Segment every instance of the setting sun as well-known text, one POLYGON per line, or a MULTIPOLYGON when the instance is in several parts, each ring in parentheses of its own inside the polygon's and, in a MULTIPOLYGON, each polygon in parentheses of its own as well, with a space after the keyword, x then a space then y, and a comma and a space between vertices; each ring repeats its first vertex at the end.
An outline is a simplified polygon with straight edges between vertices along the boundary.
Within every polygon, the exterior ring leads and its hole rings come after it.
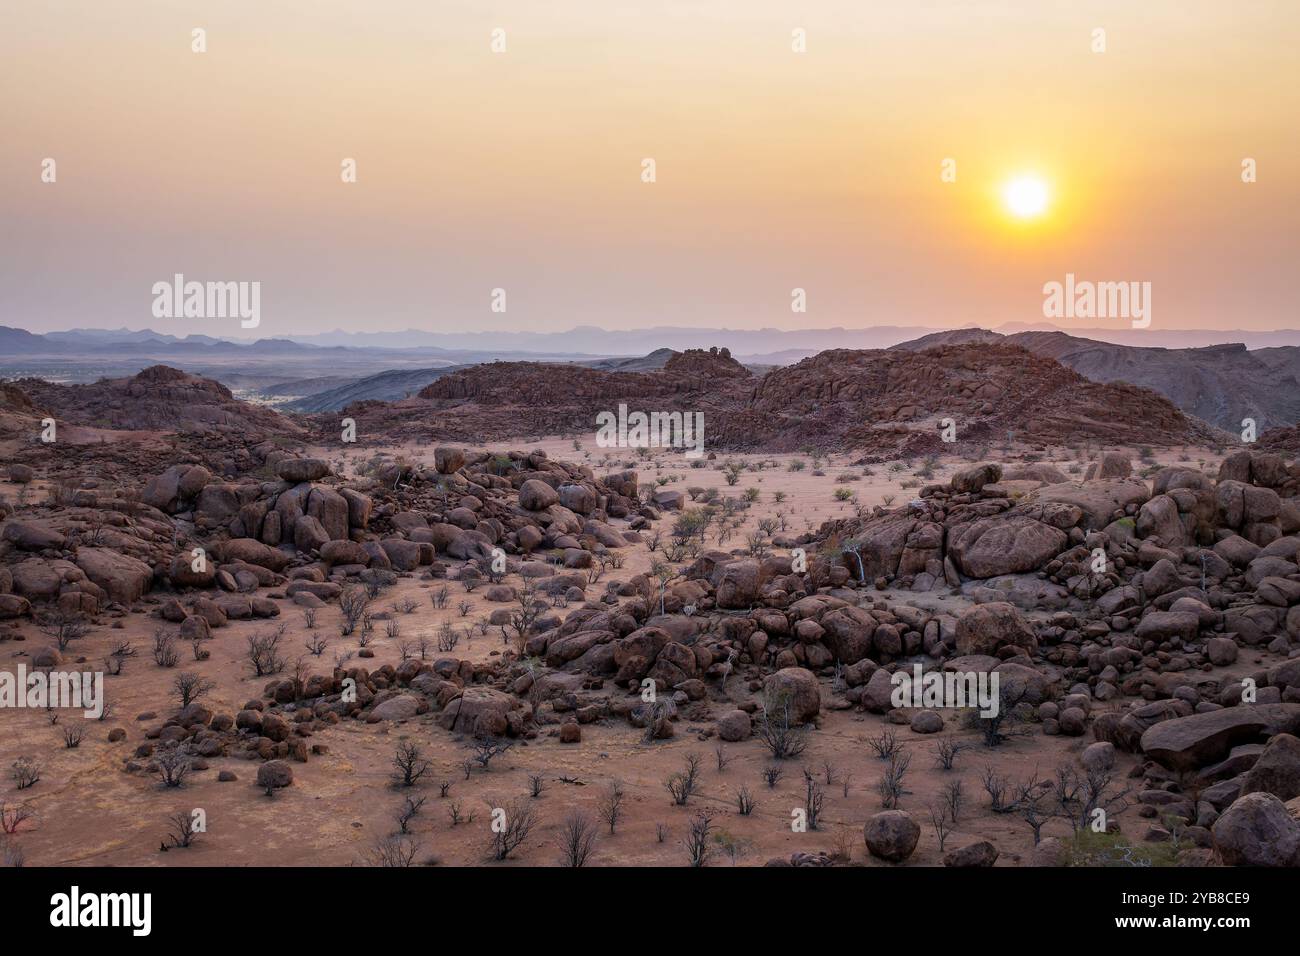
POLYGON ((1049 201, 1049 191, 1046 183, 1040 178, 1033 176, 1020 176, 1008 182, 1003 189, 1003 201, 1008 211, 1017 218, 1030 219, 1039 217, 1046 211, 1049 201))

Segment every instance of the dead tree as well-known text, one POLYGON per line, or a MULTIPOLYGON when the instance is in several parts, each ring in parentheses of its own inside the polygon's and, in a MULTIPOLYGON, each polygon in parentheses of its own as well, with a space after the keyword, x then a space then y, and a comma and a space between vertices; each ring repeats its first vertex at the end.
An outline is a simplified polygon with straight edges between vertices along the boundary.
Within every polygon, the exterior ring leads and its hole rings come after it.
POLYGON ((610 835, 614 835, 618 823, 623 815, 624 790, 620 781, 611 781, 607 790, 599 799, 597 805, 597 811, 600 818, 609 828, 610 835))
POLYGON ((494 808, 493 815, 490 848, 493 859, 499 861, 507 859, 513 851, 525 842, 540 820, 534 805, 526 800, 514 800, 500 808, 494 808))
POLYGON ((423 759, 421 749, 413 742, 405 741, 398 744, 393 761, 395 769, 393 778, 398 785, 406 787, 414 786, 427 772, 429 768, 429 762, 423 759))
POLYGON ((578 868, 585 866, 593 852, 596 840, 596 827, 586 815, 575 810, 566 816, 556 837, 556 844, 560 852, 560 862, 562 866, 578 868))
POLYGON ((180 672, 173 681, 173 689, 178 698, 182 710, 205 696, 217 686, 211 681, 193 672, 180 672))
POLYGON ((684 806, 688 801, 698 790, 701 759, 697 753, 691 753, 686 756, 685 769, 674 773, 664 782, 672 798, 675 805, 684 806))

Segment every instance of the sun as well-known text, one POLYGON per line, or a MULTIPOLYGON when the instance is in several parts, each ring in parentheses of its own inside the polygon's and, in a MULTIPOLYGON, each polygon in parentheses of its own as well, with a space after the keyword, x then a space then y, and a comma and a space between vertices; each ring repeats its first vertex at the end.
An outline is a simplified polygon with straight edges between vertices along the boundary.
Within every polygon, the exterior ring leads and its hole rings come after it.
POLYGON ((1037 176, 1029 175, 1022 175, 1009 180, 1003 188, 1002 196, 1004 204, 1008 212, 1019 219, 1036 219, 1045 213, 1049 204, 1049 190, 1045 181, 1037 176))

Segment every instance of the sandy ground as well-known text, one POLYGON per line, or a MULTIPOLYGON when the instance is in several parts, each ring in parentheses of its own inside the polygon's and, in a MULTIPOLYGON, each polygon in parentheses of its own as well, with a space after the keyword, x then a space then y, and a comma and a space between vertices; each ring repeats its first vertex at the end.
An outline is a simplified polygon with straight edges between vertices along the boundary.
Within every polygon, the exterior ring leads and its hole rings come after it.
MULTIPOLYGON (((318 732, 309 742, 327 746, 328 753, 294 765, 295 784, 268 799, 254 784, 257 762, 220 756, 181 789, 163 789, 154 777, 124 772, 123 763, 175 704, 169 687, 179 670, 194 670, 217 685, 205 703, 215 711, 233 713, 263 688, 243 660, 247 636, 273 626, 266 621, 234 621, 213 633, 208 661, 194 662, 188 651, 175 671, 156 666, 147 652, 157 620, 139 612, 115 620, 108 616, 75 646, 75 657, 94 666, 119 640, 129 639, 139 652, 121 676, 105 678, 112 716, 88 724, 80 747, 64 750, 60 728, 83 718, 63 711, 54 726, 45 712, 7 710, 0 714, 0 769, 26 754, 39 759, 43 779, 22 792, 6 777, 0 780, 0 800, 36 811, 14 837, 30 865, 345 865, 364 862, 376 840, 394 832, 393 813, 406 795, 389 784, 394 747, 404 739, 418 741, 432 765, 417 791, 428 799, 413 825, 420 863, 475 864, 487 860, 490 808, 528 793, 530 775, 544 776, 537 829, 506 865, 550 865, 559 859, 554 843, 563 816, 576 807, 595 815, 596 800, 613 779, 627 792, 627 816, 613 836, 602 830, 593 864, 685 865, 683 841, 689 820, 700 808, 714 811, 715 832, 724 835, 713 862, 748 864, 799 851, 848 851, 853 863, 887 865, 866 857, 861 825, 881 807, 876 787, 883 767, 866 741, 892 728, 913 755, 902 806, 924 827, 912 865, 937 865, 941 858, 927 810, 950 780, 961 779, 967 807, 947 849, 987 837, 1002 850, 998 865, 1014 865, 1031 849, 1031 831, 1020 818, 989 813, 979 774, 990 762, 1012 779, 1049 775, 1093 739, 1028 735, 990 751, 951 718, 944 732, 974 743, 950 773, 935 768, 936 736, 922 737, 879 716, 829 710, 801 758, 788 762, 774 790, 761 777, 767 750, 756 740, 720 745, 730 763, 719 773, 710 723, 679 722, 675 739, 646 745, 639 731, 615 720, 584 726, 580 745, 561 745, 552 726, 465 778, 465 744, 437 726, 431 713, 398 725, 345 722, 318 732), (827 790, 824 822, 818 831, 792 832, 790 812, 803 804, 805 765, 827 790), (673 806, 663 782, 693 751, 704 757, 702 791, 685 807, 673 806), (203 808, 209 830, 190 848, 159 852, 171 813, 203 808), (758 802, 747 818, 736 811, 735 793, 744 785, 758 802), (474 819, 452 827, 448 813, 453 802, 474 819), (127 740, 109 744, 108 732, 125 728, 127 740), (217 782, 222 769, 236 771, 236 782, 217 782), (451 781, 448 798, 439 798, 439 781, 451 781), (666 840, 657 840, 658 824, 667 826, 666 840)), ((773 460, 775 466, 744 474, 732 489, 720 470, 727 457, 694 469, 680 456, 664 453, 636 463, 644 482, 667 478, 666 488, 716 487, 725 495, 760 489, 741 534, 723 546, 738 549, 760 519, 784 514, 791 535, 880 502, 906 500, 911 472, 874 464, 871 476, 840 480, 845 473, 863 474, 848 456, 832 456, 815 468, 808 456, 728 456, 742 461, 773 460), (834 500, 837 487, 852 488, 857 502, 834 500), (805 459, 803 471, 788 470, 795 458, 805 459)), ((415 613, 392 612, 403 632, 395 642, 377 625, 370 667, 400 661, 399 642, 434 633, 445 619, 464 629, 493 607, 452 582, 448 609, 436 610, 429 596, 443 584, 409 576, 379 599, 384 608, 411 597, 419 604, 415 613), (472 605, 464 616, 456 606, 464 598, 472 605)), ((0 666, 12 670, 48 640, 28 623, 0 631, 0 666)), ((553 457, 584 462, 601 474, 630 461, 573 449, 571 438, 496 445, 546 449, 553 457)), ((318 630, 330 639, 323 658, 306 658, 324 672, 337 652, 357 648, 356 639, 338 637, 339 609, 329 606, 318 613, 318 630)), ((454 656, 480 661, 503 651, 499 631, 463 639, 454 656)), ((303 653, 308 632, 301 609, 281 600, 291 658, 303 653)), ((626 565, 608 576, 620 581, 650 566, 646 547, 626 548, 626 565)), ((1173 451, 1160 456, 1161 463, 1196 463, 1205 453, 1173 451)), ((1147 823, 1130 811, 1121 818, 1126 833, 1140 838, 1147 823)), ((942 481, 966 461, 940 461, 930 481, 942 481)), ((732 678, 727 691, 737 702, 749 696, 744 679, 732 678)), ((1133 766, 1133 757, 1120 754, 1117 780, 1133 766)), ((1240 666, 1249 667, 1261 654, 1247 651, 1240 666)), ((1063 835, 1065 825, 1053 823, 1043 833, 1063 835)), ((718 714, 719 691, 709 688, 718 714)), ((1064 471, 1074 458, 1058 460, 1064 471)))

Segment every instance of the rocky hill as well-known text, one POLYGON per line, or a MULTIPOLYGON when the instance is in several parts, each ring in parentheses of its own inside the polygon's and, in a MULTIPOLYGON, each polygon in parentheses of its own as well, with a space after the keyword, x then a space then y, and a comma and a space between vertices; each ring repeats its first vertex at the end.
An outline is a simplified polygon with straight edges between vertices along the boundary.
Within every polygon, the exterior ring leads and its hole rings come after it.
POLYGON ((1148 388, 1165 396, 1186 413, 1231 431, 1239 431, 1243 418, 1254 418, 1259 429, 1300 422, 1300 348, 1290 346, 1250 351, 1241 343, 1187 349, 1147 348, 1098 342, 1057 331, 1028 331, 1005 336, 984 329, 965 329, 931 334, 893 347, 897 350, 913 351, 972 342, 1005 342, 1021 346, 1038 355, 1050 357, 1096 382, 1124 382, 1148 388))
MULTIPOLYGON (((958 442, 967 447, 1010 439, 1051 445, 1086 444, 1168 445, 1219 442, 1223 437, 1151 391, 1122 383, 1094 383, 1054 361, 1009 344, 973 344, 921 350, 833 350, 757 377, 723 350, 696 350, 675 354, 659 369, 643 372, 607 371, 569 364, 498 362, 457 370, 426 386, 413 399, 392 403, 364 402, 346 408, 364 435, 406 436, 467 442, 497 440, 523 435, 592 432, 596 414, 626 403, 631 411, 703 412, 709 449, 790 451, 806 448, 860 450, 869 455, 919 454, 944 450, 939 433, 939 421, 949 417, 956 423, 958 442)), ((323 430, 336 428, 334 417, 319 420, 323 430)))
POLYGON ((129 378, 105 379, 86 385, 55 384, 36 379, 24 379, 14 384, 31 402, 48 410, 58 421, 91 428, 133 431, 156 431, 172 433, 229 433, 254 441, 275 437, 301 437, 301 425, 269 409, 240 401, 222 384, 157 364, 129 378))

